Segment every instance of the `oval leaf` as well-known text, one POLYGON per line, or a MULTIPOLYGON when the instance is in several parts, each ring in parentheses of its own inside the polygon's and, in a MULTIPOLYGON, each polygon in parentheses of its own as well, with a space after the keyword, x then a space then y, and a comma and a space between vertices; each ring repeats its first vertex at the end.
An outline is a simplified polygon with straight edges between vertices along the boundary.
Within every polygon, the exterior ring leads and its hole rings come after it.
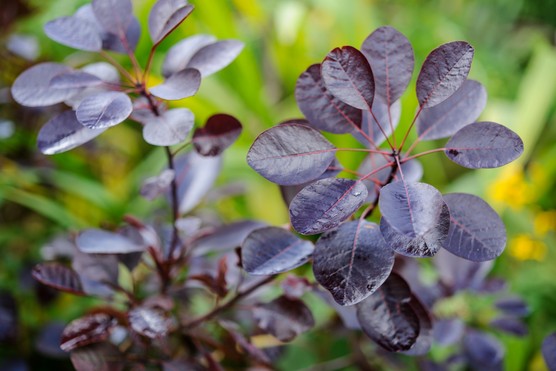
POLYGON ((116 325, 117 322, 111 317, 104 313, 96 313, 79 318, 73 321, 66 326, 62 333, 60 347, 64 351, 68 352, 81 347, 96 343, 104 342, 109 337, 111 328, 116 325))
POLYGON ((337 303, 341 305, 351 305, 359 303, 373 293, 389 276, 394 263, 394 252, 385 242, 377 225, 363 220, 346 222, 336 229, 327 232, 319 238, 313 258, 313 270, 316 280, 331 293, 337 303))
POLYGON ((79 234, 76 240, 77 247, 83 252, 89 254, 126 254, 128 253, 144 251, 146 247, 144 244, 140 244, 122 235, 98 229, 87 229, 79 234))
POLYGON ((82 100, 78 106, 76 112, 77 120, 90 129, 98 129, 112 127, 124 121, 131 113, 133 109, 130 98, 126 94, 119 92, 102 92, 90 96, 82 100))
POLYGON ((313 252, 314 248, 313 244, 309 241, 303 240, 288 231, 281 228, 273 227, 267 227, 255 230, 249 234, 243 243, 241 251, 243 268, 249 273, 255 275, 271 275, 288 271, 303 265, 309 258, 313 252))
POLYGON ((287 342, 292 340, 297 336, 311 329, 315 324, 313 316, 310 310, 301 300, 295 299, 290 299, 284 296, 282 296, 269 303, 255 305, 253 309, 253 315, 259 327, 264 331, 271 334, 279 340, 283 342, 287 342))
POLYGON ((473 169, 482 168, 496 168, 507 164, 518 158, 523 153, 523 143, 520 137, 515 133, 509 129, 499 124, 492 122, 479 122, 464 127, 457 132, 447 143, 445 153, 451 160, 464 167, 473 169))
POLYGON ((320 64, 314 64, 301 74, 296 83, 295 94, 296 100, 300 110, 308 120, 310 125, 315 128, 333 133, 340 134, 351 132, 361 125, 362 115, 362 111, 346 104, 335 97, 328 91, 322 79, 320 64))
POLYGON ((372 105, 375 90, 373 73, 365 56, 358 50, 350 46, 345 46, 342 48, 335 48, 328 54, 322 63, 321 72, 323 80, 328 90, 336 97, 348 105, 364 110, 369 110, 372 105))
POLYGON ((82 285, 78 275, 74 270, 59 263, 42 263, 34 266, 32 273, 33 278, 42 283, 50 287, 52 287, 58 290, 67 292, 78 295, 84 295, 82 285))
MULTIPOLYGON (((260 134, 256 139, 249 150, 247 157, 248 164, 256 171, 268 180, 281 185, 294 185, 304 183, 315 179, 324 172, 334 158, 335 147, 323 136, 318 131, 307 126, 293 123, 285 123, 269 129, 260 134)), ((300 119, 300 123, 305 122, 300 119)))
POLYGON ((161 84, 150 88, 150 92, 155 96, 167 100, 177 100, 189 97, 195 95, 200 87, 201 79, 201 75, 199 71, 191 68, 187 68, 170 76, 161 84))
POLYGON ((92 0, 92 6, 96 19, 105 30, 120 37, 124 36, 133 18, 132 5, 131 0, 92 0))
POLYGON ((403 181, 398 181, 385 186, 380 190, 379 205, 382 215, 380 226, 384 238, 395 251, 406 256, 425 257, 433 256, 443 245, 448 236, 450 222, 448 209, 439 191, 426 183, 407 183, 403 181))
POLYGON ((382 98, 386 102, 387 106, 391 106, 394 102, 398 100, 406 89, 411 79, 414 67, 414 53, 410 42, 404 35, 392 27, 388 26, 384 26, 379 28, 366 38, 362 45, 361 49, 362 53, 366 56, 373 72, 376 89, 376 95, 382 98))
POLYGON ((411 348, 415 343, 420 331, 419 322, 419 318, 410 305, 411 293, 408 285, 399 275, 392 273, 388 279, 382 284, 375 293, 371 295, 365 300, 356 305, 357 311, 357 317, 364 333, 386 350, 394 352, 405 351, 411 348))
POLYGON ((299 233, 307 235, 321 233, 337 226, 352 215, 364 202, 367 196, 367 190, 363 182, 340 178, 336 179, 327 178, 317 181, 306 187, 295 196, 290 205, 289 210, 292 225, 299 233))
POLYGON ((215 156, 220 154, 233 143, 234 143, 241 133, 242 129, 241 123, 235 117, 225 114, 217 114, 210 117, 203 128, 199 128, 195 130, 192 140, 196 151, 203 156, 215 156))
POLYGON ((466 42, 462 41, 456 41, 450 43, 444 44, 432 51, 427 57, 423 64, 416 83, 417 96, 421 107, 432 107, 444 101, 460 88, 467 78, 471 65, 474 53, 473 47, 466 42))
POLYGON ((448 137, 454 134, 463 127, 474 122, 479 116, 486 105, 487 99, 487 94, 485 89, 479 82, 472 80, 466 80, 462 86, 452 95, 447 99, 441 103, 433 107, 423 109, 417 119, 416 124, 418 134, 421 139, 426 140, 438 139, 448 137))
POLYGON ((542 346, 542 353, 549 370, 556 370, 556 333, 552 333, 546 337, 543 341, 542 346))
POLYGON ((154 44, 158 44, 181 23, 187 18, 194 8, 184 0, 158 0, 153 6, 149 14, 148 23, 149 33, 154 44))
POLYGON ((58 43, 74 48, 86 51, 100 51, 102 47, 102 41, 99 34, 96 31, 94 24, 79 18, 70 16, 55 19, 45 24, 44 29, 47 36, 58 43))
POLYGON ((153 145, 162 146, 169 146, 183 142, 188 136, 194 124, 194 115, 188 108, 177 108, 164 112, 161 116, 157 116, 149 120, 143 129, 143 136, 146 142, 153 145))
POLYGON ((55 154, 67 151, 72 149, 93 139, 104 132, 106 129, 90 129, 82 125, 77 119, 74 111, 65 111, 51 119, 43 126, 39 132, 37 142, 38 147, 41 152, 47 155, 55 154))
POLYGON ((189 68, 194 68, 200 71, 202 76, 206 77, 222 69, 230 64, 239 54, 245 45, 237 40, 223 40, 203 47, 194 54, 186 66, 189 68))
POLYGON ((450 216, 450 225, 449 236, 443 247, 455 255, 471 261, 480 262, 494 259, 502 253, 506 244, 506 230, 502 221, 498 215, 485 201, 474 195, 459 193, 444 195, 444 200, 449 208, 450 216))
POLYGON ((92 74, 86 72, 80 71, 72 71, 67 73, 56 76, 51 79, 50 84, 51 87, 57 89, 66 89, 83 88, 100 85, 103 83, 100 78, 92 74))
POLYGON ((200 34, 191 36, 180 41, 171 47, 168 51, 164 60, 162 68, 162 73, 164 77, 167 77, 186 68, 187 65, 194 54, 202 48, 215 42, 216 38, 212 35, 200 34))

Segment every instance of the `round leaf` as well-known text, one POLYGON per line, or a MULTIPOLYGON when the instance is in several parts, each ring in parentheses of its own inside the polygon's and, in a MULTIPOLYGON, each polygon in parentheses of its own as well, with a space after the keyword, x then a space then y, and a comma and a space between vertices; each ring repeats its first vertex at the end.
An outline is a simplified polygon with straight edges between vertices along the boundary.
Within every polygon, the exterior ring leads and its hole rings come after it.
POLYGON ((119 92, 102 92, 90 96, 82 100, 78 106, 76 112, 77 120, 90 129, 98 129, 112 127, 124 121, 131 113, 133 109, 130 98, 126 94, 119 92))
POLYGON ((55 19, 45 24, 44 29, 47 36, 53 40, 70 47, 87 51, 100 51, 102 47, 102 41, 95 28, 95 25, 89 22, 74 16, 68 16, 55 19))
POLYGON ((162 73, 165 78, 181 70, 185 69, 191 58, 197 51, 206 46, 215 43, 216 39, 213 35, 200 34, 191 36, 180 41, 169 49, 164 60, 162 68, 162 73))
POLYGON ((237 119, 232 116, 224 114, 218 114, 210 117, 203 128, 199 128, 195 130, 192 140, 196 151, 203 156, 215 156, 220 154, 234 142, 238 138, 241 133, 242 129, 241 123, 237 119))
POLYGON ((143 129, 143 136, 146 142, 153 145, 162 146, 169 146, 183 142, 188 136, 194 124, 194 115, 188 108, 176 108, 165 112, 160 116, 155 116, 154 118, 150 119, 143 129))
POLYGON ((70 268, 58 263, 42 263, 34 266, 32 273, 33 278, 42 283, 50 287, 52 287, 58 290, 67 292, 78 295, 82 295, 84 294, 81 282, 76 272, 70 268))
POLYGON ((177 100, 189 97, 195 95, 199 88, 201 81, 201 75, 199 71, 191 68, 187 68, 170 76, 161 84, 153 87, 148 90, 155 96, 167 100, 177 100))
POLYGON ((189 68, 194 68, 200 71, 203 77, 206 77, 222 69, 230 64, 239 54, 245 45, 237 40, 222 40, 203 47, 194 54, 186 66, 189 68))
POLYGON ((180 24, 187 18, 194 8, 192 5, 188 4, 186 0, 158 0, 153 6, 150 12, 148 22, 149 33, 154 44, 156 44, 160 42, 180 24))
POLYGON ((98 229, 87 229, 79 234, 76 240, 77 247, 83 252, 89 254, 127 254, 127 253, 144 251, 146 247, 144 244, 140 244, 120 234, 110 232, 98 229))
POLYGON ((119 36, 125 34, 133 18, 132 5, 131 0, 92 0, 92 6, 96 19, 105 30, 119 36))

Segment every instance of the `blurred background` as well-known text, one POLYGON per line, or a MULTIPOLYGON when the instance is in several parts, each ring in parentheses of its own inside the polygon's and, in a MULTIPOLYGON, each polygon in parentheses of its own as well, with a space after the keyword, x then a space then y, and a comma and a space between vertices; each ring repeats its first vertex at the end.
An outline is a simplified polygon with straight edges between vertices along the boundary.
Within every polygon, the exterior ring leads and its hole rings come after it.
MULTIPOLYGON (((217 182, 223 189, 241 190, 235 197, 210 199, 204 206, 224 220, 257 219, 276 225, 287 223, 287 212, 277 187, 251 170, 244 161, 248 148, 258 133, 286 119, 301 116, 293 95, 297 77, 311 64, 320 62, 331 48, 344 45, 359 47, 368 34, 381 25, 391 25, 407 36, 414 46, 417 70, 429 52, 444 42, 466 40, 476 48, 470 77, 484 84, 490 97, 480 120, 500 122, 522 136, 526 150, 519 160, 498 170, 465 171, 438 154, 423 158, 424 180, 444 192, 461 191, 482 196, 502 215, 508 230, 508 246, 490 273, 506 282, 509 292, 523 297, 531 311, 525 319, 529 334, 519 337, 491 331, 506 347, 505 370, 545 370, 539 349, 543 338, 556 328, 556 30, 556 0, 342 0, 191 0, 197 9, 157 50, 151 83, 156 83, 165 51, 181 38, 197 33, 211 33, 220 39, 235 38, 246 43, 244 51, 231 66, 205 80, 197 96, 173 104, 188 107, 195 113, 198 125, 215 112, 231 113, 245 125, 240 141, 226 151, 223 171, 217 182)), ((73 66, 101 59, 97 55, 71 50, 46 38, 41 28, 48 20, 73 13, 84 1, 3 0, 0 9, 0 205, 0 360, 14 355, 29 360, 32 369, 71 368, 68 357, 56 347, 56 341, 49 338, 48 326, 61 326, 82 313, 92 304, 91 300, 53 292, 35 283, 29 273, 33 265, 42 260, 40 247, 61 233, 89 226, 117 225, 125 213, 148 219, 163 204, 146 202, 137 192, 142 180, 157 173, 164 167, 164 152, 143 143, 139 126, 133 123, 119 125, 87 145, 63 154, 46 157, 36 149, 36 133, 57 108, 28 109, 11 102, 8 89, 18 74, 39 61, 60 61, 73 66)), ((317 317, 317 329, 297 339, 286 351, 277 367, 284 369, 342 369, 341 363, 332 367, 329 363, 350 353, 349 340, 324 336, 327 330, 318 325, 333 313, 317 304, 311 306, 317 317)), ((411 121, 417 104, 413 81, 402 100, 402 118, 396 134, 401 136, 411 121)), ((453 312, 481 327, 483 314, 472 297, 459 301, 453 312)), ((144 25, 154 0, 133 0, 135 14, 144 25)), ((135 55, 144 65, 151 43, 144 31, 135 55)), ((419 144, 423 151, 443 145, 441 141, 419 144)), ((333 140, 339 147, 354 140, 338 135, 333 140)), ((357 167, 354 158, 339 158, 348 167, 357 167)), ((444 350, 433 348, 431 357, 441 357, 444 350)))

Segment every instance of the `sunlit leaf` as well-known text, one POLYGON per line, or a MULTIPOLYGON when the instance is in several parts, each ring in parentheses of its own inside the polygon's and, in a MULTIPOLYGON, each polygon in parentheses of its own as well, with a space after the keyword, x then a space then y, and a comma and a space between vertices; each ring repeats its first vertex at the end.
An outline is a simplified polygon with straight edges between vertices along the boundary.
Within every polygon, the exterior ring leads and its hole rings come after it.
POLYGON ((152 41, 156 44, 160 42, 182 22, 187 18, 194 8, 192 5, 188 4, 186 0, 158 0, 151 9, 148 20, 148 25, 149 31, 152 41))
POLYGON ((133 109, 130 98, 126 94, 119 92, 102 92, 87 97, 81 101, 76 111, 76 116, 79 122, 91 129, 96 129, 107 128, 118 124, 124 121, 131 113, 133 109))
POLYGON ((170 76, 161 84, 150 88, 150 92, 155 96, 167 100, 177 100, 189 97, 195 95, 199 88, 201 81, 201 75, 198 70, 191 68, 187 68, 175 73, 170 76))
POLYGON ((78 295, 82 295, 84 294, 82 285, 78 275, 74 270, 60 263, 42 263, 35 266, 32 272, 33 278, 46 285, 54 288, 58 290, 67 292, 78 295))
POLYGON ((174 320, 166 315, 162 310, 145 307, 137 307, 128 312, 128 318, 132 329, 136 332, 146 337, 153 339, 158 339, 167 336, 169 332, 175 328, 176 324, 174 320))
POLYGON ((72 16, 66 16, 50 21, 44 25, 44 30, 47 36, 53 40, 67 46, 86 51, 100 51, 102 47, 102 41, 99 34, 96 32, 94 24, 82 19, 72 16))
POLYGON ((166 54, 162 68, 162 73, 164 77, 167 77, 186 68, 192 56, 202 48, 215 42, 216 38, 213 35, 200 34, 191 36, 180 41, 170 48, 166 54))
POLYGON ((188 136, 194 124, 194 115, 188 108, 176 108, 164 112, 159 116, 155 116, 147 122, 147 123, 143 128, 143 137, 147 143, 159 146, 169 146, 183 142, 188 136))
POLYGON ((100 85, 102 84, 102 80, 96 76, 82 71, 72 71, 67 73, 58 75, 52 78, 50 82, 50 87, 57 89, 64 89, 83 88, 100 85))
POLYGON ((97 313, 95 314, 90 314, 72 321, 65 328, 62 334, 60 347, 63 350, 68 352, 81 347, 96 343, 103 342, 108 339, 112 327, 116 325, 116 321, 108 315, 103 313, 97 313))
POLYGON ((210 117, 203 128, 196 129, 193 135, 192 141, 197 152, 203 156, 215 156, 220 154, 227 148, 234 143, 241 133, 242 129, 241 123, 235 117, 225 114, 217 114, 210 117))
POLYGON ((192 56, 187 65, 187 68, 193 68, 199 70, 202 76, 206 77, 222 69, 227 66, 237 57, 244 47, 243 43, 237 40, 222 40, 205 46, 201 48, 192 56))

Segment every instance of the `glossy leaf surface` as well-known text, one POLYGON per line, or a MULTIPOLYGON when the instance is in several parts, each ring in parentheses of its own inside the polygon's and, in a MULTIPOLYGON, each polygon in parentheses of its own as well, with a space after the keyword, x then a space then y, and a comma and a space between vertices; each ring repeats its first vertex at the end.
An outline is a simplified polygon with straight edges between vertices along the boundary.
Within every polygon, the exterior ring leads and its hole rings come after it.
POLYGON ((130 98, 126 94, 119 92, 104 92, 92 95, 84 99, 77 108, 76 113, 77 120, 90 129, 99 129, 114 126, 124 121, 131 113, 133 109, 130 98))
POLYGON ((336 229, 324 233, 317 242, 313 260, 313 270, 316 280, 331 293, 338 304, 343 305, 351 305, 359 303, 373 293, 389 276, 394 263, 394 252, 383 239, 378 226, 374 223, 362 220, 343 223, 336 229))
POLYGON ((178 100, 192 96, 196 94, 200 86, 201 80, 201 75, 198 70, 191 68, 187 68, 183 70, 171 75, 161 84, 150 88, 150 92, 155 96, 167 100, 178 100))
POLYGON ((188 108, 176 108, 164 112, 161 116, 156 116, 149 120, 143 128, 143 137, 147 143, 159 146, 169 146, 183 142, 188 136, 194 124, 194 114, 188 108))
POLYGON ((167 77, 186 68, 187 65, 192 57, 197 51, 206 46, 215 43, 216 39, 213 35, 200 34, 194 35, 179 41, 169 49, 163 62, 162 71, 163 76, 167 77))
POLYGON ((187 18, 194 8, 192 5, 188 4, 186 0, 158 0, 153 6, 149 14, 148 23, 149 32, 154 45, 160 42, 182 22, 187 18))
POLYGON ((292 225, 299 233, 307 235, 321 233, 338 226, 343 221, 350 217, 364 202, 367 196, 367 189, 363 182, 340 178, 330 178, 321 180, 315 182, 306 187, 295 196, 290 205, 289 210, 292 225))
POLYGON ((222 69, 227 66, 237 57, 244 47, 243 43, 237 40, 222 40, 205 46, 198 50, 191 58, 187 65, 188 68, 193 68, 199 70, 202 76, 206 77, 222 69))
POLYGON ((109 338, 110 330, 116 323, 116 321, 108 315, 104 313, 97 313, 95 314, 90 314, 72 321, 65 328, 62 334, 60 347, 67 352, 71 351, 77 348, 96 343, 103 342, 109 338))
POLYGON ((92 0, 92 7, 97 20, 105 30, 119 36, 125 34, 133 18, 132 5, 131 0, 92 0))
POLYGON ((82 252, 90 254, 127 254, 127 253, 144 251, 146 247, 144 244, 140 244, 128 238, 123 235, 99 229, 88 229, 81 232, 76 239, 76 245, 82 252))
POLYGON ((66 16, 50 21, 44 25, 44 30, 47 36, 58 43, 74 48, 86 51, 100 51, 102 47, 102 41, 99 34, 96 32, 94 24, 74 16, 66 16))
POLYGON ((81 282, 76 272, 68 267, 59 263, 42 263, 34 266, 32 273, 33 278, 46 285, 54 288, 58 290, 80 295, 84 294, 81 282))
POLYGON ((220 154, 227 148, 234 143, 241 133, 242 129, 241 123, 235 117, 225 114, 217 114, 210 117, 203 128, 196 129, 193 135, 192 141, 197 152, 203 156, 215 156, 220 154))

